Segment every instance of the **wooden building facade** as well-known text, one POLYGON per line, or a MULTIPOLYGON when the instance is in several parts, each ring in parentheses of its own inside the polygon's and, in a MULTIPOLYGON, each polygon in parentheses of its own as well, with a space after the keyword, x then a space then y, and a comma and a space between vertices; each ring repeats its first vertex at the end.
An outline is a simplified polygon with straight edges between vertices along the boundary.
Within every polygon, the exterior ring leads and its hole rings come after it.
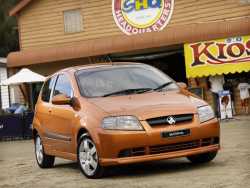
MULTIPOLYGON (((114 18, 113 5, 116 0, 97 0, 22 0, 11 10, 10 15, 17 17, 19 30, 20 42, 20 51, 16 52, 10 53, 8 57, 8 67, 13 70, 23 67, 28 67, 39 73, 46 75, 50 74, 61 68, 75 65, 108 61, 115 59, 122 60, 131 60, 127 57, 150 54, 167 53, 183 53, 183 47, 185 43, 189 43, 219 39, 231 37, 249 35, 250 31, 250 2, 243 0, 165 0, 173 3, 173 11, 168 24, 164 29, 160 31, 133 35, 126 35, 118 26, 114 18)), ((155 65, 161 68, 161 63, 157 60, 155 65)), ((206 98, 209 102, 211 98, 209 94, 206 98)), ((123 2, 126 0, 118 0, 123 2)))

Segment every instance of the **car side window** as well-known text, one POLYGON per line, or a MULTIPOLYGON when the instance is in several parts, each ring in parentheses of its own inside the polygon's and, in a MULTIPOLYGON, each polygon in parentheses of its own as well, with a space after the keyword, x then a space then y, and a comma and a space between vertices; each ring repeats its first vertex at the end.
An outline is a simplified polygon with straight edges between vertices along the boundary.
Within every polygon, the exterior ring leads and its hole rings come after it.
POLYGON ((56 77, 51 77, 53 78, 48 79, 44 84, 42 91, 41 97, 42 101, 47 102, 51 101, 50 100, 50 97, 51 93, 56 77))
POLYGON ((70 98, 73 97, 73 92, 70 81, 66 75, 62 74, 60 74, 57 79, 53 94, 53 96, 60 94, 63 94, 70 98))

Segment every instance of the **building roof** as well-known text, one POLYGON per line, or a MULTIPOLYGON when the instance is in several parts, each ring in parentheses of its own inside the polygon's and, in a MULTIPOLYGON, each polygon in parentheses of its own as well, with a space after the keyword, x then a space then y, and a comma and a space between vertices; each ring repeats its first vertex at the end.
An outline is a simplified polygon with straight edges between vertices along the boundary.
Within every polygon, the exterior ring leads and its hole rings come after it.
POLYGON ((20 2, 14 7, 10 10, 9 15, 11 16, 15 16, 17 14, 31 2, 33 0, 20 0, 20 2))

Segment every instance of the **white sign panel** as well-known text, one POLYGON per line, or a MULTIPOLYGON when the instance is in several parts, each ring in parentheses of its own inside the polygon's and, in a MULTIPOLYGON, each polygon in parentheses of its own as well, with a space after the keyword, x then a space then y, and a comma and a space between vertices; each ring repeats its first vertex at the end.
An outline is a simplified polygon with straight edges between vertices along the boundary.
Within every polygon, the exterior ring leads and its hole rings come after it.
POLYGON ((232 112, 232 103, 230 93, 229 91, 222 91, 220 92, 219 93, 219 97, 220 107, 220 111, 221 119, 233 118, 231 117, 233 117, 232 112))

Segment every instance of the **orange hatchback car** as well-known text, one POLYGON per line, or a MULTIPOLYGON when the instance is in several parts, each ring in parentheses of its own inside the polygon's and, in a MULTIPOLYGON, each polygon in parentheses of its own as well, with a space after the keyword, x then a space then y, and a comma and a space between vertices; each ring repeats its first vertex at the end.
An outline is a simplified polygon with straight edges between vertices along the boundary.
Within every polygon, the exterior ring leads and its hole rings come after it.
POLYGON ((33 123, 33 135, 35 143, 35 154, 38 165, 42 168, 53 168, 55 156, 77 161, 83 174, 89 178, 99 178, 103 175, 105 167, 109 166, 167 159, 181 157, 187 157, 192 163, 205 163, 214 159, 220 147, 220 127, 212 109, 207 103, 186 91, 184 83, 177 83, 159 70, 148 65, 136 63, 112 63, 74 67, 62 70, 49 77, 45 82, 40 94, 36 107, 33 123))

